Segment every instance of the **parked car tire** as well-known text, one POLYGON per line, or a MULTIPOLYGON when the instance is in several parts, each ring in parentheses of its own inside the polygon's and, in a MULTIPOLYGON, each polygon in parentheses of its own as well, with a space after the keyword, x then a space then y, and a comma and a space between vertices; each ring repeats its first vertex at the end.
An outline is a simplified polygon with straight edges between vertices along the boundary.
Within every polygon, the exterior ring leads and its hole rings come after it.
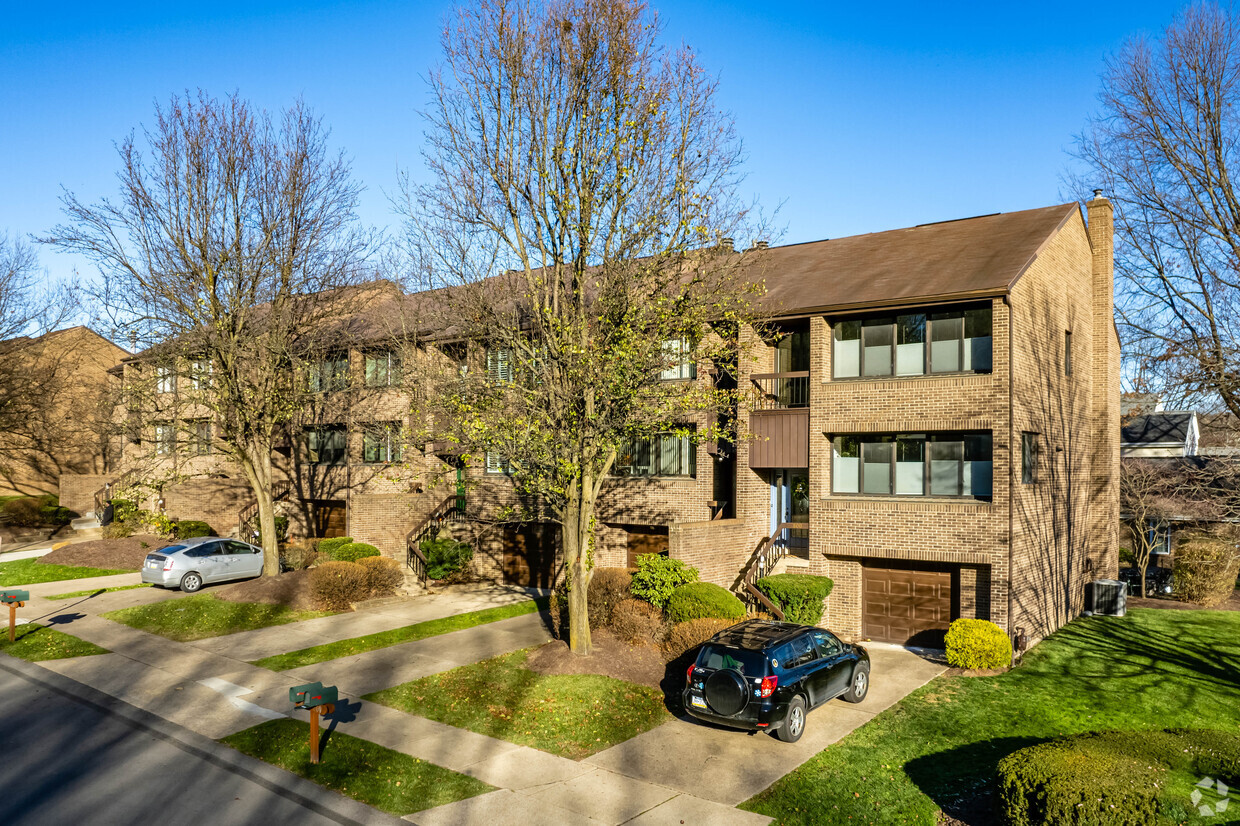
POLYGON ((861 703, 868 694, 870 667, 864 663, 859 663, 854 669, 848 690, 841 698, 850 703, 861 703))
POLYGON ((777 735, 782 742, 793 743, 800 739, 805 729, 806 717, 806 708, 805 701, 800 695, 790 701, 785 719, 784 725, 777 730, 777 735))
POLYGON ((203 581, 201 575, 195 572, 191 572, 184 575, 180 582, 180 589, 186 593, 193 593, 199 591, 203 585, 203 581))

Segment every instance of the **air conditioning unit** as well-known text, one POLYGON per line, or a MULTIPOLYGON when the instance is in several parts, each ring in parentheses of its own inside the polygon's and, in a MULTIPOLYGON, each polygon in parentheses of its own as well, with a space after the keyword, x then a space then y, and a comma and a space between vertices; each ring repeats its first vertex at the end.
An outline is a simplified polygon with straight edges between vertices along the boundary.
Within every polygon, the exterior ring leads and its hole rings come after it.
POLYGON ((1125 616, 1126 610, 1126 597, 1127 587, 1123 582, 1116 580, 1099 579, 1088 583, 1086 587, 1086 605, 1085 616, 1091 616, 1095 615, 1121 617, 1125 616))

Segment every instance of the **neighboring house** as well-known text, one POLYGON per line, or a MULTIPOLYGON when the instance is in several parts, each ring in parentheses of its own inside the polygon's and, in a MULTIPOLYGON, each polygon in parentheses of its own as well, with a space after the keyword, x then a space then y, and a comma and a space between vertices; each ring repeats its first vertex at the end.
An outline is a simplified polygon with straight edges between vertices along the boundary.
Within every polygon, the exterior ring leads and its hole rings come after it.
MULTIPOLYGON (((600 498, 596 566, 626 566, 643 553, 664 552, 698 568, 703 579, 736 589, 757 564, 788 554, 779 566, 834 578, 824 623, 841 633, 890 642, 941 644, 943 630, 956 617, 981 617, 1037 640, 1081 612, 1085 581, 1117 572, 1119 348, 1113 320, 1112 206, 1101 197, 1088 203, 1088 224, 1076 203, 764 250, 756 259, 768 291, 762 307, 772 323, 740 332, 754 347, 735 377, 743 391, 739 440, 702 444, 668 433, 631 446, 600 498)), ((350 408, 291 438, 276 460, 289 484, 295 531, 348 534, 404 560, 407 534, 439 516, 478 547, 477 571, 518 584, 548 585, 558 574, 555 527, 504 520, 503 507, 514 502, 502 455, 463 463, 447 441, 411 446, 393 434, 411 428, 408 386, 371 387, 373 376, 394 374, 379 345, 352 347, 314 372, 326 398, 333 392, 350 397, 350 408)), ((220 532, 229 531, 250 498, 234 469, 212 463, 208 437, 185 440, 186 424, 160 421, 148 410, 130 428, 128 453, 162 456, 165 510, 172 516, 209 519, 220 532)), ((444 358, 503 377, 505 354, 477 352, 446 342, 419 350, 418 357, 444 358)), ((671 382, 719 380, 686 351, 684 363, 663 377, 671 382)), ((393 300, 396 306, 417 305, 415 295, 393 300)))
POLYGON ((58 493, 62 475, 76 477, 102 475, 108 470, 107 423, 117 383, 108 370, 129 353, 86 327, 79 326, 31 338, 27 337, 0 342, 3 364, 0 371, 0 476, 0 495, 58 493))
POLYGON ((1163 458, 1190 457, 1198 455, 1200 432, 1197 413, 1190 411, 1160 411, 1134 415, 1122 418, 1121 431, 1121 458, 1163 458))
POLYGON ((1197 455, 1209 457, 1240 457, 1240 423, 1232 413, 1205 413, 1197 415, 1200 434, 1197 455))

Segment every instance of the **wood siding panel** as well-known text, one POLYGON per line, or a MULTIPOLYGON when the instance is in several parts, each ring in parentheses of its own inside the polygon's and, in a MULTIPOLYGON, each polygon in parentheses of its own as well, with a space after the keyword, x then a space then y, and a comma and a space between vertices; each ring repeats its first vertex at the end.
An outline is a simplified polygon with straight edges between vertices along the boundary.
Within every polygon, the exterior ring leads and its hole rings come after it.
POLYGON ((809 466, 809 409, 756 411, 750 415, 751 440, 749 454, 749 466, 756 469, 775 468, 805 468, 809 466))

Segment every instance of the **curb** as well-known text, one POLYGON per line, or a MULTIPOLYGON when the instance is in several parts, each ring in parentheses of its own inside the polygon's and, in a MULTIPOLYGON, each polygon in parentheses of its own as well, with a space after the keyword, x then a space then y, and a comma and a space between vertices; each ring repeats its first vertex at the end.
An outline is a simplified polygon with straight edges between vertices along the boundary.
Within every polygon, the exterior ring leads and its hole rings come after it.
POLYGON ((171 723, 146 710, 138 708, 98 690, 24 660, 0 653, 0 668, 44 688, 118 719, 135 728, 151 734, 192 755, 249 780, 315 813, 347 826, 366 826, 370 824, 388 824, 392 826, 407 826, 407 821, 332 791, 285 770, 251 757, 199 734, 171 723))

